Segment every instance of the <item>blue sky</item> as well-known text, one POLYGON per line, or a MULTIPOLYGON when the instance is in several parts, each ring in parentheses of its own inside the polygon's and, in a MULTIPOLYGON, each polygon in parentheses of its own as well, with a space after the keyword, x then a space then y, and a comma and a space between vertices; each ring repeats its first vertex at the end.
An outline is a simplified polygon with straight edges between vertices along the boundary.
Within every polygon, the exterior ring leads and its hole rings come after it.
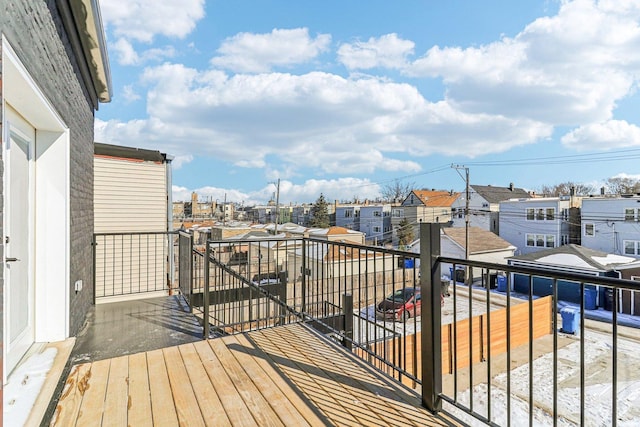
POLYGON ((280 200, 285 203, 313 202, 322 192, 328 200, 377 198, 382 187, 397 180, 420 187, 463 191, 464 183, 451 164, 468 166, 472 184, 522 187, 529 190, 568 181, 601 186, 607 178, 625 176, 639 178, 640 134, 638 83, 640 76, 640 1, 547 1, 363 0, 258 0, 158 2, 154 0, 100 0, 107 39, 114 92, 112 103, 101 105, 96 115, 96 141, 159 150, 175 157, 173 168, 173 200, 186 200, 194 190, 202 197, 250 204, 263 203, 274 195, 276 180, 280 179, 280 200))

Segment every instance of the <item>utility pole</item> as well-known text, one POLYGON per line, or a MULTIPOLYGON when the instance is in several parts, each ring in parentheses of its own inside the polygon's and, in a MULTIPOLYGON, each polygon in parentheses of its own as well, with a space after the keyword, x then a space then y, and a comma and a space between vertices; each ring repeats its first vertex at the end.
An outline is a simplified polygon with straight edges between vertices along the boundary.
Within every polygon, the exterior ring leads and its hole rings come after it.
MULTIPOLYGON (((466 184, 465 195, 465 208, 464 212, 465 216, 465 259, 469 261, 470 253, 469 235, 470 223, 470 218, 469 214, 470 210, 470 195, 469 172, 469 168, 464 166, 456 165, 450 166, 455 169, 461 177, 460 170, 465 170, 465 175, 463 178, 466 184)), ((472 279, 473 278, 467 277, 468 283, 471 283, 472 279)), ((454 277, 452 278, 455 283, 455 270, 453 273, 454 277)), ((469 276, 470 274, 466 275, 469 276)))
POLYGON ((277 235, 279 216, 279 195, 280 179, 278 178, 276 186, 276 213, 275 222, 274 235, 277 235))
POLYGON ((224 196, 223 213, 223 226, 226 226, 226 215, 227 217, 226 210, 226 206, 227 194, 226 192, 224 196))

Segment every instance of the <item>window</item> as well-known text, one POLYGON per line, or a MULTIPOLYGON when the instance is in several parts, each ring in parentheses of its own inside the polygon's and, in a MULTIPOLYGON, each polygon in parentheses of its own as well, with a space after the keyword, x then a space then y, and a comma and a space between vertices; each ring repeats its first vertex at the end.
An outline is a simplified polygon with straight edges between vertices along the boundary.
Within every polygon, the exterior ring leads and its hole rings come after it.
POLYGON ((403 210, 401 209, 393 209, 392 214, 393 217, 403 217, 403 210))
POLYGON ((353 210, 349 209, 348 209, 344 211, 344 217, 347 218, 351 218, 353 215, 353 210))
POLYGON ((625 240, 623 244, 624 244, 624 251, 625 255, 640 255, 640 241, 631 241, 625 240))
POLYGON ((489 203, 485 202, 483 202, 482 205, 483 208, 489 208, 489 203))
POLYGON ((569 209, 565 208, 563 208, 562 211, 562 219, 566 221, 569 219, 569 209))
POLYGON ((532 208, 527 208, 526 211, 526 219, 530 221, 534 220, 535 218, 534 213, 535 215, 535 210, 532 208))
POLYGON ((374 226, 373 228, 373 232, 376 233, 380 233, 381 229, 379 226, 374 226))
POLYGON ((595 234, 595 227, 593 223, 586 223, 584 226, 584 235, 587 236, 593 237, 595 234))
POLYGON ((383 214, 384 217, 388 217, 390 216, 390 212, 388 211, 384 211, 383 214))
POLYGON ((379 217, 381 216, 381 212, 379 210, 375 210, 374 212, 373 210, 373 216, 375 217, 379 217))
POLYGON ((360 217, 360 210, 355 210, 354 213, 355 213, 355 217, 358 218, 360 217))
POLYGON ((625 221, 636 221, 640 219, 640 209, 629 208, 625 208, 625 221))
POLYGON ((555 209, 553 208, 547 208, 546 211, 546 220, 552 221, 555 220, 555 209))
POLYGON ((561 237, 561 245, 564 245, 569 244, 569 235, 563 234, 561 237))
POLYGON ((551 234, 526 234, 526 246, 530 247, 551 248, 555 247, 556 240, 555 235, 551 234))
POLYGON ((551 248, 555 247, 555 235, 546 235, 546 246, 547 248, 551 248))
POLYGON ((540 221, 545 219, 544 212, 545 210, 542 208, 538 208, 536 211, 536 220, 540 220, 540 221))

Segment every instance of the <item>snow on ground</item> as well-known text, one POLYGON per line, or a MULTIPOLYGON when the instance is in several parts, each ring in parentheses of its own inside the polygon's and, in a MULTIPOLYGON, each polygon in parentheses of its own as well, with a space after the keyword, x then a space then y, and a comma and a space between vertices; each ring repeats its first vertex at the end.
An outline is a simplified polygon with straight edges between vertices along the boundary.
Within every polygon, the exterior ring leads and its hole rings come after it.
POLYGON ((51 369, 57 352, 56 348, 49 348, 41 353, 35 354, 28 358, 22 365, 18 366, 8 379, 8 383, 4 386, 3 393, 3 422, 8 426, 21 426, 25 424, 39 393, 43 386, 47 375, 51 369))
MULTIPOLYGON (((585 371, 585 399, 584 410, 585 426, 611 426, 612 402, 612 339, 610 335, 589 331, 585 335, 584 355, 585 371)), ((618 338, 618 345, 617 426, 640 426, 640 342, 618 338)), ((574 337, 575 342, 558 350, 557 397, 558 425, 580 425, 580 346, 579 337, 574 337)), ((547 353, 533 362, 533 390, 534 406, 533 421, 536 426, 553 425, 553 353, 547 353)), ((525 364, 512 370, 510 374, 511 386, 511 426, 529 426, 529 365, 525 364)), ((491 385, 491 399, 492 421, 499 425, 507 425, 506 393, 507 381, 507 373, 501 373, 493 378, 491 385)), ((487 383, 475 386, 473 390, 473 399, 474 411, 487 416, 488 401, 487 383)), ((449 411, 471 425, 484 425, 484 424, 448 405, 445 405, 449 411)), ((459 403, 469 406, 469 390, 458 392, 459 403)))

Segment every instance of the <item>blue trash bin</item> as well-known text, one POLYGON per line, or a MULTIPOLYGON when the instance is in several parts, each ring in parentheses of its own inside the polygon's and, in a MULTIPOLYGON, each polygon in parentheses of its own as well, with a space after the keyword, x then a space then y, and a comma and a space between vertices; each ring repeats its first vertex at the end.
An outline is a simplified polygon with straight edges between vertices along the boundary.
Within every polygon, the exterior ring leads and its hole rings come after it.
POLYGON ((507 277, 503 275, 498 275, 497 278, 497 290, 500 292, 506 292, 507 290, 507 277))
POLYGON ((560 313, 562 318, 562 332, 570 334, 575 334, 578 329, 579 325, 579 310, 575 308, 571 307, 566 307, 561 309, 560 313))
POLYGON ((584 308, 587 310, 595 310, 597 307, 597 290, 595 289, 589 288, 585 288, 584 291, 584 308))

